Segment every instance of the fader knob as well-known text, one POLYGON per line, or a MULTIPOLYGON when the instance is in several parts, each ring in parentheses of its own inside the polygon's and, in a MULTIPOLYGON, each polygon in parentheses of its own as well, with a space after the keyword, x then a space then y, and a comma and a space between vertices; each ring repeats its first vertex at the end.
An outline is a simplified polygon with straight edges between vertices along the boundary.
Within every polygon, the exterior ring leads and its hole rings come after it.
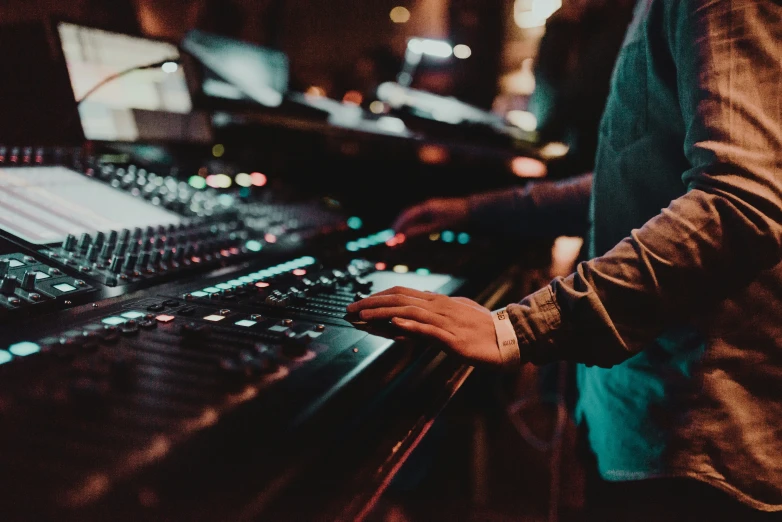
POLYGON ((0 293, 8 296, 13 295, 15 290, 19 283, 16 277, 11 275, 5 276, 0 283, 0 293))
POLYGON ((21 285, 21 288, 26 291, 31 292, 36 290, 36 280, 37 272, 29 270, 24 273, 21 285))
POLYGON ((92 241, 90 234, 85 232, 81 234, 77 245, 77 249, 82 252, 87 250, 92 241))
POLYGON ((64 240, 62 244, 62 249, 65 251, 73 251, 76 245, 76 241, 77 241, 74 235, 72 234, 68 234, 64 240))
POLYGON ((124 258, 123 256, 116 255, 112 258, 109 269, 112 273, 116 274, 120 274, 122 270, 122 265, 124 258))

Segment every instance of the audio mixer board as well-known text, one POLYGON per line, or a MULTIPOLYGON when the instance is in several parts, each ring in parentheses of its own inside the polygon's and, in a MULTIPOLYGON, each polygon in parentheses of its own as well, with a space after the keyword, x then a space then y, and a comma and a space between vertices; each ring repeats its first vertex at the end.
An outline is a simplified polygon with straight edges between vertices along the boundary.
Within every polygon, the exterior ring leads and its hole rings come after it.
POLYGON ((108 164, 79 169, 35 162, 0 166, 0 474, 0 518, 5 521, 28 520, 223 520, 227 507, 219 515, 198 503, 214 497, 214 491, 229 491, 234 508, 263 491, 271 497, 296 460, 327 437, 404 370, 404 362, 426 351, 420 342, 400 342, 359 329, 345 318, 347 305, 362 296, 397 285, 472 298, 491 281, 476 274, 491 267, 481 240, 465 232, 447 231, 410 241, 390 230, 364 231, 358 218, 317 202, 291 202, 269 196, 253 199, 211 189, 197 190, 173 177, 157 175, 137 166, 108 164))

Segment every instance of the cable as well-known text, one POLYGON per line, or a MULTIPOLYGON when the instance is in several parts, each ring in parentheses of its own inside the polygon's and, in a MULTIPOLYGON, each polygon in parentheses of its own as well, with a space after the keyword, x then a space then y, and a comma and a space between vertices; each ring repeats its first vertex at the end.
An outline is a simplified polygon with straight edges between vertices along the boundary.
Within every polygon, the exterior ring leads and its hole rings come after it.
POLYGON ((179 64, 180 62, 179 58, 171 58, 148 64, 132 67, 111 75, 103 79, 85 93, 76 103, 77 107, 90 96, 101 87, 129 73, 140 70, 154 69, 162 66, 167 63, 179 64))

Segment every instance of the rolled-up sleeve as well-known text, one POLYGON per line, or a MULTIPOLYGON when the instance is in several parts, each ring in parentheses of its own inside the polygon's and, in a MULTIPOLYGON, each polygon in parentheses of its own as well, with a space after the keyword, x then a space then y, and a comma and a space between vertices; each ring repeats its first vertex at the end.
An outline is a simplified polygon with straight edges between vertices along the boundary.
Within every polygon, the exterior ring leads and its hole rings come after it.
POLYGON ((761 271, 777 265, 782 259, 782 126, 781 122, 782 49, 782 4, 777 0, 692 0, 665 2, 662 11, 669 32, 663 37, 675 65, 675 82, 685 129, 684 152, 691 167, 681 174, 687 192, 602 256, 579 264, 575 274, 554 280, 549 286, 508 307, 522 345, 522 360, 541 362, 562 358, 603 366, 612 366, 640 350, 669 327, 690 321, 699 311, 725 296, 737 285, 745 285, 761 271))

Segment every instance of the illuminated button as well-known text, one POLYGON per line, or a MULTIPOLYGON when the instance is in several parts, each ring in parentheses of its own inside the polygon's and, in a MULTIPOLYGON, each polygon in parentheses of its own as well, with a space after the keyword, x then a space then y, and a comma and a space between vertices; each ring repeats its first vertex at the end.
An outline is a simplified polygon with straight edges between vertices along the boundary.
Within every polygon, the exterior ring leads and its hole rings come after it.
POLYGON ((457 237, 457 239, 458 243, 462 244, 466 244, 470 242, 470 235, 467 233, 459 233, 457 237))
POLYGON ((197 292, 193 292, 190 294, 194 297, 199 297, 197 298, 209 296, 209 294, 203 291, 195 291, 197 292))
POLYGON ((204 318, 202 319, 213 322, 217 322, 222 320, 226 318, 225 317, 220 315, 210 315, 203 317, 204 318))
POLYGON ((54 288, 61 292, 61 293, 65 293, 76 290, 76 287, 66 283, 59 283, 61 284, 54 285, 54 288))
POLYGON ((423 275, 427 275, 431 274, 431 271, 428 269, 424 268, 420 268, 416 270, 416 274, 423 275))
POLYGON ((405 265, 395 265, 393 268, 393 272, 398 273, 406 273, 409 271, 409 267, 405 265))
POLYGON ((40 271, 36 273, 36 279, 46 279, 50 277, 50 275, 40 271))
POLYGON ((28 356, 40 352, 40 347, 38 344, 31 342, 22 342, 11 345, 7 350, 12 354, 16 356, 21 357, 28 356))
POLYGON ((255 280, 252 277, 248 276, 244 276, 239 278, 239 280, 243 283, 251 283, 255 280))
POLYGON ((346 248, 348 251, 355 252, 359 250, 359 246, 358 243, 354 242, 349 242, 348 244, 347 242, 346 248))
POLYGON ((451 231, 446 230, 442 232, 441 238, 443 242, 449 243, 453 242, 455 238, 455 234, 451 231))
POLYGON ((137 319, 145 316, 146 314, 141 312, 135 311, 130 311, 121 314, 123 318, 124 317, 128 319, 137 319))
POLYGON ((229 281, 226 284, 230 285, 232 287, 242 286, 243 284, 243 282, 237 279, 229 281))
POLYGON ((168 323, 174 320, 175 318, 174 316, 163 314, 162 314, 155 317, 156 320, 161 323, 168 323))
POLYGON ((363 224, 362 220, 358 217, 355 216, 348 218, 347 223, 348 227, 354 230, 358 230, 358 229, 362 228, 363 224))
POLYGON ((375 268, 380 271, 385 270, 387 266, 386 263, 382 262, 379 262, 375 264, 375 268))
POLYGON ((219 293, 220 291, 220 289, 215 287, 207 287, 209 288, 204 288, 203 291, 209 294, 215 293, 219 293))
POLYGON ((436 241, 440 239, 440 234, 438 233, 433 233, 429 235, 429 239, 432 241, 436 241))
POLYGON ((15 259, 10 259, 9 262, 9 266, 10 268, 14 268, 22 266, 25 264, 15 259))
POLYGON ((215 286, 219 289, 227 290, 232 288, 233 287, 229 284, 225 283, 222 283, 215 286))
POLYGON ((293 275, 300 276, 306 275, 307 271, 304 269, 299 269, 301 268, 293 270, 293 275))
POLYGON ((270 286, 270 283, 262 281, 256 283, 255 286, 259 288, 266 288, 270 286))
POLYGON ((268 328, 268 331, 280 333, 288 331, 290 329, 286 326, 279 325, 275 325, 268 328))
POLYGON ((10 353, 4 350, 0 350, 0 365, 2 365, 11 361, 12 357, 10 353))
POLYGON ((240 326, 245 327, 249 327, 254 325, 258 323, 256 321, 248 320, 241 320, 237 322, 234 324, 240 326))
POLYGON ((126 319, 121 317, 111 316, 113 317, 109 317, 105 318, 101 321, 102 323, 107 325, 114 326, 122 324, 126 322, 126 319))

